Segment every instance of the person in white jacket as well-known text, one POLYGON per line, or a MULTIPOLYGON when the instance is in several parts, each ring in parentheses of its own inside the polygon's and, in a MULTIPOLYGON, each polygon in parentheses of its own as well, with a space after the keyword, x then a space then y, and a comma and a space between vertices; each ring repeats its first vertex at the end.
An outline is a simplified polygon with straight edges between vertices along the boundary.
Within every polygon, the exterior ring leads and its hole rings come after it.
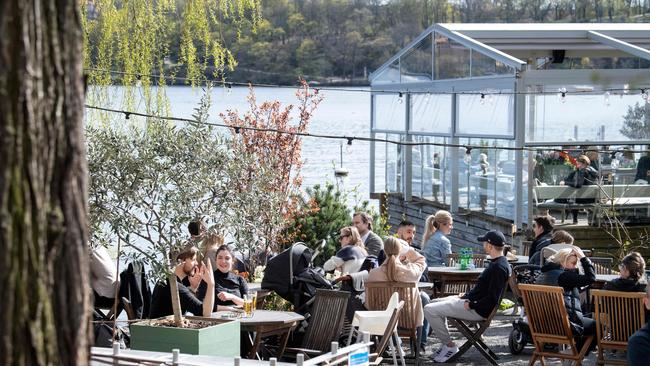
POLYGON ((332 271, 338 268, 343 274, 346 274, 358 272, 368 254, 365 248, 358 231, 355 227, 351 226, 349 227, 345 227, 340 230, 340 236, 341 248, 337 253, 324 263, 323 268, 327 272, 332 271))

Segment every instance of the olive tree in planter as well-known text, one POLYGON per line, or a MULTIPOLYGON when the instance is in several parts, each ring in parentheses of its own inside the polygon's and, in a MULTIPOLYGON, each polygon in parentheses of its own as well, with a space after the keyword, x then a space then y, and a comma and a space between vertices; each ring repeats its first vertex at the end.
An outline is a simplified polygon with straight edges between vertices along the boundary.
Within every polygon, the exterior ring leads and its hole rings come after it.
MULTIPOLYGON (((188 222, 198 216, 205 215, 215 220, 222 218, 228 209, 231 196, 228 189, 229 181, 225 168, 233 158, 222 139, 212 126, 205 124, 208 104, 205 100, 195 116, 198 123, 174 126, 167 121, 156 119, 143 120, 132 118, 111 126, 89 125, 87 129, 89 168, 91 175, 90 205, 93 240, 104 242, 115 242, 119 239, 130 250, 129 255, 145 262, 156 280, 169 279, 175 323, 180 328, 183 324, 175 273, 173 271, 175 254, 185 244, 188 236, 185 229, 188 222)), ((224 341, 235 339, 238 353, 238 337, 233 337, 231 332, 221 332, 224 341)), ((199 350, 199 346, 188 348, 188 352, 199 350)), ((154 333, 163 336, 168 331, 157 331, 154 333)), ((134 336, 141 334, 142 330, 137 329, 134 336)))

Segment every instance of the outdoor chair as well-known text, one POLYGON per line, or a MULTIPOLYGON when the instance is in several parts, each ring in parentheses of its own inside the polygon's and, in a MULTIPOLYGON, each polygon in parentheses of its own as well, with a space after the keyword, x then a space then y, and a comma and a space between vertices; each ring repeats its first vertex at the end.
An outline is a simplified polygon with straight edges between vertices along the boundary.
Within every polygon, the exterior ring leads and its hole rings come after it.
POLYGON ((464 281, 442 281, 440 290, 436 290, 435 295, 437 297, 443 297, 461 294, 462 293, 466 293, 475 285, 476 281, 470 281, 472 282, 464 281))
POLYGON ((400 314, 399 318, 397 331, 399 336, 408 338, 417 364, 419 357, 419 348, 418 335, 422 328, 416 321, 418 312, 421 311, 421 305, 419 301, 419 292, 416 283, 386 282, 367 282, 365 285, 366 291, 365 306, 370 310, 385 310, 392 295, 396 291, 399 295, 399 299, 404 300, 404 307, 400 314))
POLYGON ((519 284, 519 289, 522 295, 535 350, 528 364, 529 366, 534 365, 539 358, 541 365, 545 364, 544 357, 565 359, 572 361, 578 366, 580 366, 593 339, 592 335, 586 336, 582 348, 578 350, 572 333, 569 318, 564 304, 563 291, 561 287, 524 284, 519 284), (546 343, 562 345, 568 347, 568 351, 560 352, 545 351, 544 347, 546 343))
POLYGON ((486 359, 489 363, 496 366, 498 357, 485 343, 481 338, 482 334, 489 328, 492 320, 496 314, 500 304, 502 296, 500 296, 497 304, 486 319, 479 321, 471 321, 463 319, 449 317, 447 319, 450 324, 457 329, 468 340, 460 346, 458 352, 446 362, 455 362, 459 358, 473 345, 486 359))
POLYGON ((399 353, 402 366, 405 366, 404 358, 399 341, 397 331, 397 326, 400 314, 404 306, 404 301, 400 301, 394 309, 392 309, 391 315, 385 326, 385 328, 381 338, 376 348, 375 353, 370 355, 373 359, 371 364, 375 365, 379 365, 383 359, 382 356, 386 350, 389 343, 392 349, 393 366, 398 366, 397 361, 397 353, 399 353))
MULTIPOLYGON (((482 254, 473 254, 472 262, 476 268, 483 268, 488 255, 482 254)), ((447 267, 455 267, 459 261, 459 257, 460 257, 459 253, 452 253, 448 254, 447 253, 446 264, 447 267)))
POLYGON ((613 268, 612 270, 613 262, 613 258, 601 257, 590 257, 590 259, 594 267, 596 274, 613 274, 613 268))
POLYGON ((317 289, 309 323, 300 348, 286 348, 285 354, 292 355, 303 353, 307 357, 313 357, 330 351, 332 342, 338 341, 341 333, 348 303, 350 293, 346 291, 342 291, 317 289))
POLYGON ((605 359, 605 350, 616 350, 620 352, 626 351, 629 337, 642 327, 645 323, 645 315, 643 298, 645 297, 645 293, 636 293, 600 290, 592 290, 593 301, 595 308, 594 317, 597 324, 598 358, 598 364, 615 364, 626 365, 625 359, 605 359))

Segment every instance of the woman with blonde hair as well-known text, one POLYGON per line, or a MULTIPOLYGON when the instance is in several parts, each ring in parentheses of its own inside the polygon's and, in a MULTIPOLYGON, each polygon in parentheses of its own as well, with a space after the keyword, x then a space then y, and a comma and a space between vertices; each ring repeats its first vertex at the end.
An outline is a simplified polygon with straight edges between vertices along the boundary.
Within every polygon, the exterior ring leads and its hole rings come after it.
MULTIPOLYGON (((394 282, 417 283, 426 268, 425 258, 411 247, 403 240, 393 237, 388 237, 384 242, 384 250, 386 258, 382 265, 370 271, 366 282, 380 282, 389 281, 394 282)), ((417 312, 416 317, 416 323, 419 327, 423 325, 423 315, 421 299, 417 288, 414 288, 413 299, 417 300, 414 306, 417 312)))
POLYGON ((425 232, 423 238, 422 252, 429 266, 444 265, 446 261, 447 254, 451 254, 451 243, 446 236, 450 234, 453 228, 453 219, 450 213, 444 210, 438 210, 435 215, 431 215, 426 219, 425 228, 425 232))
POLYGON ((203 257, 208 258, 212 265, 213 270, 217 268, 216 259, 216 254, 219 247, 224 244, 224 238, 220 235, 213 231, 209 231, 203 234, 202 247, 203 257))
POLYGON ((354 226, 341 228, 339 237, 341 244, 341 249, 333 256, 324 263, 323 268, 326 271, 331 271, 339 267, 343 273, 354 273, 359 271, 364 261, 368 254, 362 241, 358 231, 354 226))
MULTIPOLYGON (((578 338, 576 342, 578 349, 582 349, 583 337, 584 336, 596 333, 596 325, 594 320, 584 315, 581 308, 579 289, 592 284, 596 278, 594 267, 589 258, 587 258, 579 247, 574 246, 571 248, 566 248, 559 251, 549 258, 549 262, 542 267, 541 274, 538 278, 535 283, 540 285, 557 286, 562 287, 564 291, 564 301, 570 321, 573 323, 572 328, 574 332, 574 336, 578 338), (584 269, 584 274, 579 273, 577 268, 578 260, 584 269)), ((591 348, 596 344, 593 342, 591 348)))

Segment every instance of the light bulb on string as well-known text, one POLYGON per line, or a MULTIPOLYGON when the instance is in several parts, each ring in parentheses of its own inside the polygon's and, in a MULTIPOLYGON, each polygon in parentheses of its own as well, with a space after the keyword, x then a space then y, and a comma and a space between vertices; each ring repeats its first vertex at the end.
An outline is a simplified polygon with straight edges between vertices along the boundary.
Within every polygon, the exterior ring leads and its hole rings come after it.
POLYGON ((641 98, 645 101, 647 101, 648 97, 648 94, 646 90, 645 89, 641 89, 641 98))
POLYGON ((562 87, 558 89, 558 98, 561 103, 565 103, 566 101, 566 91, 567 91, 565 87, 562 87))
POLYGON ((230 83, 226 83, 226 93, 229 97, 231 95, 232 91, 232 84, 230 83))
POLYGON ((466 151, 465 155, 464 160, 467 165, 470 165, 472 160, 471 153, 472 148, 470 147, 466 147, 466 151))
POLYGON ((621 100, 623 97, 629 93, 629 84, 624 84, 623 87, 623 93, 621 94, 620 95, 621 100))
POLYGON ((485 99, 485 95, 486 94, 482 93, 480 95, 480 104, 483 105, 484 105, 486 101, 485 99))
POLYGON ((399 91, 398 98, 397 102, 400 104, 404 103, 403 102, 403 94, 404 93, 400 92, 399 91))
POLYGON ((609 91, 606 91, 603 96, 604 96, 604 104, 607 106, 611 105, 610 104, 610 95, 611 95, 609 91))
POLYGON ((425 95, 424 100, 425 103, 428 103, 430 99, 431 93, 427 92, 425 95))
POLYGON ((346 154, 351 154, 352 152, 352 144, 353 138, 349 137, 347 139, 347 143, 345 148, 346 154))

